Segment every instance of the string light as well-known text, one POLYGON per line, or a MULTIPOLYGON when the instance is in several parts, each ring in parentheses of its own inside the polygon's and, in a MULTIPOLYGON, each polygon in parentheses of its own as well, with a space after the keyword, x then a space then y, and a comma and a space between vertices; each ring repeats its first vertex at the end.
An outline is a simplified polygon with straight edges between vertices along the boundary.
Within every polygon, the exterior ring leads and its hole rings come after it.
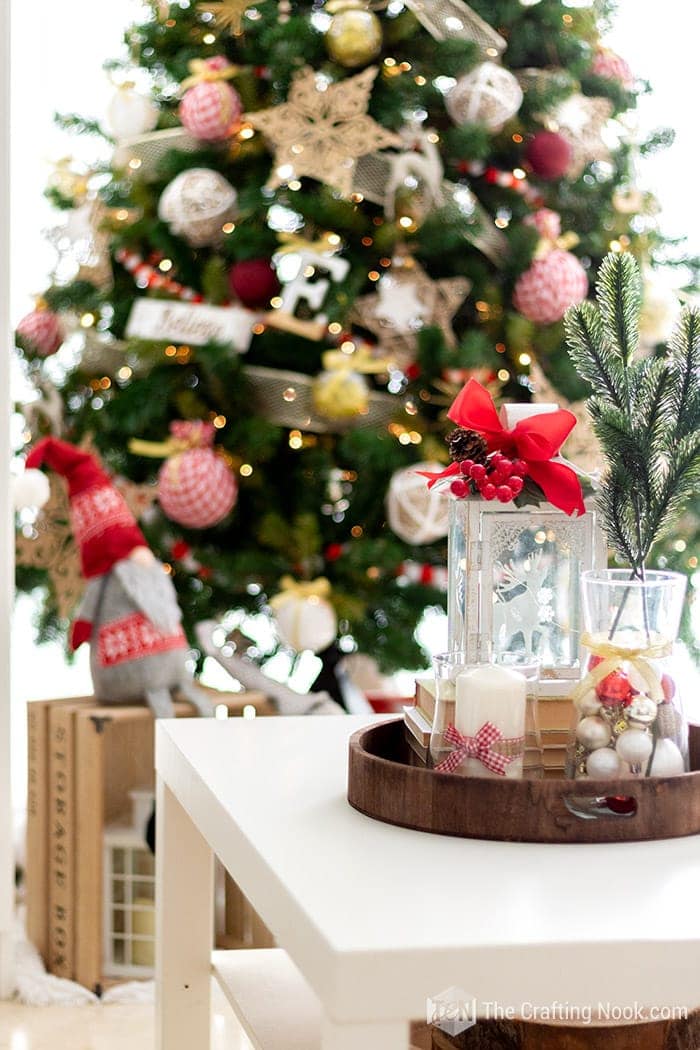
POLYGON ((381 275, 377 270, 373 270, 368 272, 368 276, 369 280, 375 282, 379 280, 381 275))
POLYGON ((369 236, 366 236, 361 239, 362 246, 368 247, 372 245, 373 243, 373 238, 369 236))
POLYGON ((506 382, 510 377, 510 372, 505 369, 500 369, 497 374, 499 381, 506 382))
POLYGON ((518 358, 520 363, 525 366, 531 365, 531 358, 530 354, 526 353, 521 353, 518 358))
POLYGON ((212 423, 216 429, 222 429, 225 427, 227 420, 225 416, 221 414, 214 416, 212 423))
POLYGON ((216 40, 216 36, 211 33, 205 33, 202 39, 204 44, 207 45, 213 44, 216 40))
POLYGON ((328 326, 329 333, 333 335, 337 335, 341 333, 342 329, 342 325, 337 322, 331 322, 328 326))
POLYGON ((284 391, 282 396, 284 401, 290 403, 295 400, 297 395, 296 391, 294 387, 288 387, 284 391))
POLYGON ((297 430, 291 430, 289 436, 289 447, 295 450, 302 448, 303 442, 301 431, 297 430))
POLYGON ((164 258, 159 262, 158 267, 162 272, 167 272, 171 270, 173 266, 173 261, 167 258, 164 258))
POLYGON ((245 463, 241 465, 239 472, 242 477, 250 477, 253 473, 253 468, 249 463, 245 463))
POLYGON ((355 538, 360 538, 363 534, 363 527, 359 525, 356 525, 351 528, 351 535, 355 538))
POLYGON ((86 328, 93 326, 95 322, 95 318, 94 314, 87 312, 81 316, 80 323, 81 327, 86 328))
POLYGON ((231 222, 228 222, 222 225, 222 232, 227 235, 231 234, 235 229, 235 224, 231 222))

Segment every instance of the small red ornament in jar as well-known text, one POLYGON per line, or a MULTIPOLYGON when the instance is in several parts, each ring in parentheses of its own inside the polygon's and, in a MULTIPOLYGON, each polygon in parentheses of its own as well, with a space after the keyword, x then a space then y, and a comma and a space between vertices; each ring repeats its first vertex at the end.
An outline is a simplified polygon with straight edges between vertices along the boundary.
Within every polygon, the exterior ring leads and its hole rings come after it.
POLYGON ((614 671, 603 679, 596 687, 595 691, 602 704, 606 706, 627 705, 631 702, 633 692, 629 677, 623 671, 614 671))

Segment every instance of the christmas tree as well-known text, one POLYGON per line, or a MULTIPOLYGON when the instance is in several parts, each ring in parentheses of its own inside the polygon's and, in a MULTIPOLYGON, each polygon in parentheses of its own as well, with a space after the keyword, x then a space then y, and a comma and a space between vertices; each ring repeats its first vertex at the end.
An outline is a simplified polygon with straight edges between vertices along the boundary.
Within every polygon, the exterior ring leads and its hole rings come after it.
MULTIPOLYGON (((386 671, 425 662, 414 632, 426 607, 444 605, 446 500, 426 488, 415 467, 439 470, 448 462, 446 409, 466 379, 477 376, 496 395, 519 401, 552 387, 561 403, 580 401, 591 390, 565 354, 562 318, 568 307, 585 299, 606 252, 630 250, 645 264, 673 253, 656 230, 654 201, 634 185, 635 158, 665 141, 633 142, 625 118, 646 86, 600 41, 612 6, 539 0, 391 0, 387 3, 217 0, 153 0, 126 34, 128 57, 108 66, 120 86, 106 117, 62 116, 64 127, 113 140, 113 163, 87 172, 60 164, 47 191, 65 216, 57 277, 17 330, 25 368, 42 397, 28 408, 27 442, 49 431, 96 449, 137 508, 149 542, 171 570, 191 640, 196 623, 237 609, 274 615, 282 643, 321 650, 330 667, 340 650, 369 652, 386 671)), ((58 489, 41 519, 25 521, 18 548, 20 587, 48 582, 42 634, 60 632, 80 584, 71 573, 64 498, 58 489)))

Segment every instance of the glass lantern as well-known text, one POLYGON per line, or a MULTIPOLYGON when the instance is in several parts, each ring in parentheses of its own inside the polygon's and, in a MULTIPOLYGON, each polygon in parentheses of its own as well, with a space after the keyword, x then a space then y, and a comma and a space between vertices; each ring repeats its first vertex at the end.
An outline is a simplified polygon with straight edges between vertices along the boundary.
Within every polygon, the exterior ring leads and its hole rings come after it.
POLYGON ((529 654, 538 659, 541 669, 541 694, 547 695, 547 680, 570 687, 579 678, 581 629, 580 581, 583 571, 605 568, 607 548, 592 505, 583 516, 571 517, 547 503, 537 506, 516 507, 472 497, 463 499, 450 497, 448 589, 449 650, 464 652, 467 663, 502 660, 510 654, 529 654))

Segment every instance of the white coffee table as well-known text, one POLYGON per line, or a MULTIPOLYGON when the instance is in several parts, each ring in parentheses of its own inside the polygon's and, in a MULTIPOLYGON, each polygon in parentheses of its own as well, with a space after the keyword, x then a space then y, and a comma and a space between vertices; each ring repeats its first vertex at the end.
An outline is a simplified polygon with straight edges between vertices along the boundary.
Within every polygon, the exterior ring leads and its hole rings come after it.
POLYGON ((352 811, 346 800, 347 745, 350 734, 372 719, 331 717, 161 721, 157 724, 158 821, 157 866, 157 1050, 204 1050, 208 1046, 210 975, 214 972, 255 1044, 265 1050, 407 1050, 409 1019, 425 1016, 426 999, 453 985, 475 998, 482 1016, 495 1000, 503 1010, 552 1004, 697 1008, 700 996, 700 837, 635 844, 580 846, 538 846, 437 837, 384 825, 352 811), (273 933, 280 949, 212 953, 214 855, 218 856, 273 933))

